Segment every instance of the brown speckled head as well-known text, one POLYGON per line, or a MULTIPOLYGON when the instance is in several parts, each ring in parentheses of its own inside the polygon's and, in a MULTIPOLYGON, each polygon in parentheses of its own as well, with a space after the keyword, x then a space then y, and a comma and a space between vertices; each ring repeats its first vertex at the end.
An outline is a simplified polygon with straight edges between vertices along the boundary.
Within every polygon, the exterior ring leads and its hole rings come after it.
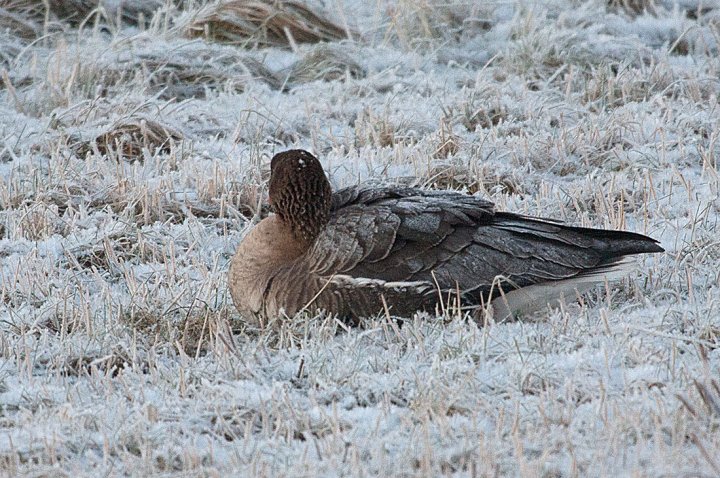
POLYGON ((307 242, 311 244, 326 225, 329 219, 332 196, 331 188, 320 163, 313 155, 303 150, 289 150, 275 155, 271 161, 271 176, 269 184, 269 201, 275 212, 284 222, 290 225, 293 232, 297 238, 307 242))

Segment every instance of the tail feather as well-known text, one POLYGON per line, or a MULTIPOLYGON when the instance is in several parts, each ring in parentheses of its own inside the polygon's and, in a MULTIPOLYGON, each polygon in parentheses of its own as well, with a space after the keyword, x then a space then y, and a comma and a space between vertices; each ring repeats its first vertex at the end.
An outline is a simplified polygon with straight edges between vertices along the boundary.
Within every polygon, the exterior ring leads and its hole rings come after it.
POLYGON ((496 213, 497 225, 521 234, 529 234, 543 240, 558 242, 567 245, 574 245, 580 247, 600 248, 606 259, 602 264, 609 264, 624 256, 635 254, 664 252, 658 241, 642 234, 626 231, 589 228, 565 225, 558 222, 509 213, 496 213))

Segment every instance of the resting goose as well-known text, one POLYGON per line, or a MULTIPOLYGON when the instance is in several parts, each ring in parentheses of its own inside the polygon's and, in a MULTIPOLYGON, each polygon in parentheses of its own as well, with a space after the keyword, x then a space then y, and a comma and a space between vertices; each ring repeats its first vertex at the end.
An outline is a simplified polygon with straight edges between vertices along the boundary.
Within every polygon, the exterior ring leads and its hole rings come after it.
POLYGON ((244 319, 263 326, 270 317, 291 316, 303 310, 322 310, 346 318, 373 316, 388 309, 393 316, 408 316, 419 310, 435 311, 453 300, 464 309, 476 309, 492 300, 496 310, 504 314, 545 305, 561 293, 567 294, 613 277, 629 254, 663 252, 656 240, 637 233, 567 226, 555 221, 496 211, 492 203, 479 197, 451 191, 436 191, 407 187, 349 187, 333 193, 319 161, 305 150, 288 150, 272 157, 268 199, 275 213, 259 222, 242 240, 229 268, 229 287, 234 304, 244 319))

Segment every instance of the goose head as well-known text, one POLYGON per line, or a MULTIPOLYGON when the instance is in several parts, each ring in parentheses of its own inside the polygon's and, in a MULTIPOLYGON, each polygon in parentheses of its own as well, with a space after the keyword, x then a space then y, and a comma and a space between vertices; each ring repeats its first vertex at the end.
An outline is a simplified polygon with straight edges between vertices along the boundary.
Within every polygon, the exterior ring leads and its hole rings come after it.
POLYGON ((332 190, 329 182, 318 159, 308 152, 303 150, 289 150, 275 155, 271 161, 271 177, 269 183, 269 202, 273 210, 285 226, 289 228, 295 240, 309 247, 328 223, 332 201, 332 190))

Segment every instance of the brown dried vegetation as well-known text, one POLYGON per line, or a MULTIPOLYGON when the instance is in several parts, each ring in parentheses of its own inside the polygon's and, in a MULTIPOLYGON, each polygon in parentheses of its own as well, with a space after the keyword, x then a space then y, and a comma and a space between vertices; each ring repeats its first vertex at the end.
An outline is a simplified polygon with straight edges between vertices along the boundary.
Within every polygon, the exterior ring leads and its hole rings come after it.
POLYGON ((655 14, 655 2, 652 0, 608 0, 607 3, 608 9, 615 12, 620 11, 632 17, 638 16, 646 12, 651 14, 655 14))
POLYGON ((152 154, 157 152, 166 153, 170 152, 173 144, 182 140, 183 136, 179 131, 154 119, 138 116, 120 120, 113 124, 103 133, 99 135, 90 143, 80 143, 75 146, 78 154, 83 155, 96 149, 102 155, 116 155, 118 159, 133 160, 142 160, 144 150, 152 154))
POLYGON ((131 25, 139 25, 152 18, 156 11, 166 4, 161 0, 126 0, 122 2, 116 2, 85 0, 49 0, 45 1, 29 0, 0 0, 0 28, 7 28, 12 32, 26 39, 34 39, 53 31, 61 30, 64 24, 78 26, 89 21, 94 14, 105 23, 113 24, 117 21, 131 25))
POLYGON ((272 2, 268 1, 258 1, 226 0, 203 7, 198 10, 192 22, 185 27, 185 35, 191 38, 202 37, 216 42, 257 46, 290 46, 294 43, 313 43, 343 39, 351 33, 299 2, 293 1, 272 2))
POLYGON ((292 66, 288 75, 287 82, 291 84, 298 83, 305 83, 316 80, 331 81, 342 79, 347 76, 351 78, 363 78, 366 74, 365 70, 358 63, 352 59, 347 51, 340 47, 328 44, 321 44, 314 48, 292 66))

